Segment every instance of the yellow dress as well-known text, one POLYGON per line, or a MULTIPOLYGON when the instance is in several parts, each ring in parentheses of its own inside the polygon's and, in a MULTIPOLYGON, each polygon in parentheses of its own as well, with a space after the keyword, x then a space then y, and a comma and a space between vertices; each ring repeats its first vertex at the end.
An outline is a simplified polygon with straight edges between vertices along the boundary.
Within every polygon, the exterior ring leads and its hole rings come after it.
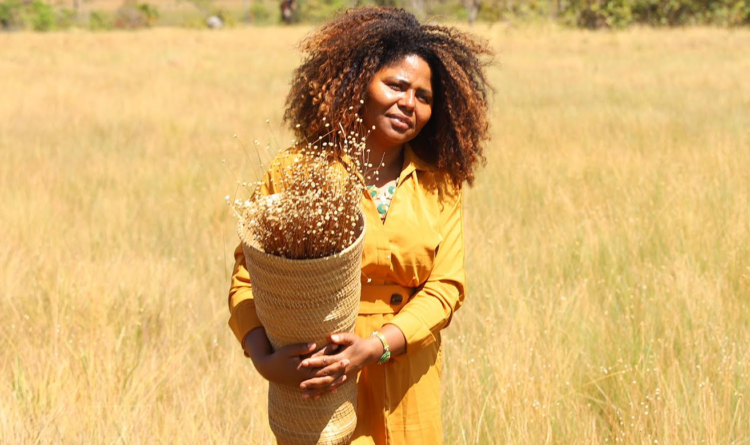
MULTIPOLYGON (((362 206, 367 225, 362 266, 362 294, 355 332, 364 338, 388 323, 396 325, 404 333, 407 343, 406 353, 393 358, 385 364, 366 367, 358 376, 357 426, 352 443, 356 445, 430 445, 443 444, 439 379, 441 372, 441 330, 449 325, 454 312, 462 304, 465 292, 464 247, 460 189, 452 185, 447 175, 419 159, 407 144, 404 149, 404 165, 384 224, 369 193, 363 191, 362 206)), ((229 295, 230 327, 240 343, 251 330, 262 325, 255 311, 250 280, 241 246, 234 251, 236 261, 229 295)), ((261 192, 274 193, 274 172, 268 171, 261 192)))

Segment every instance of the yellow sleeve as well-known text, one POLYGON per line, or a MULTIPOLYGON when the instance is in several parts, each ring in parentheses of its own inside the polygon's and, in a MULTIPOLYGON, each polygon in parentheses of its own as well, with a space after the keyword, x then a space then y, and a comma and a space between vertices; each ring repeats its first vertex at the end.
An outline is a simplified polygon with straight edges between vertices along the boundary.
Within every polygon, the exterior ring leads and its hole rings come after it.
MULTIPOLYGON (((232 331, 242 347, 244 342, 244 338, 254 329, 262 326, 256 312, 253 296, 251 280, 246 265, 244 253, 240 242, 234 253, 235 260, 229 293, 228 300, 230 315, 228 323, 232 331)), ((257 192, 266 195, 274 193, 273 188, 272 169, 268 170, 261 185, 257 192)))
POLYGON ((251 281, 246 267, 244 254, 241 244, 235 250, 235 263, 231 280, 231 286, 229 292, 229 304, 230 316, 228 324, 239 342, 242 345, 246 335, 254 329, 262 325, 256 313, 253 297, 251 281))
POLYGON ((449 325, 453 314, 463 303, 465 292, 464 249, 464 241, 462 217, 461 192, 459 188, 454 194, 446 199, 440 215, 440 232, 443 239, 436 253, 434 267, 427 281, 393 319, 390 323, 396 325, 404 334, 407 344, 407 354, 412 354, 435 342, 437 333, 449 325))

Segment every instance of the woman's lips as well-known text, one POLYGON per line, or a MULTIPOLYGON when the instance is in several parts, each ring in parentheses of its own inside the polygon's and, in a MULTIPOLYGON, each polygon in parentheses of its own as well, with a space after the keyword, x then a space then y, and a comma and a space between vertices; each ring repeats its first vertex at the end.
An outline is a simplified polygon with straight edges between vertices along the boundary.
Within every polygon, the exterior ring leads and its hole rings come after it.
POLYGON ((403 116, 393 115, 386 115, 391 121, 394 127, 401 130, 407 130, 411 128, 411 121, 407 118, 403 116))

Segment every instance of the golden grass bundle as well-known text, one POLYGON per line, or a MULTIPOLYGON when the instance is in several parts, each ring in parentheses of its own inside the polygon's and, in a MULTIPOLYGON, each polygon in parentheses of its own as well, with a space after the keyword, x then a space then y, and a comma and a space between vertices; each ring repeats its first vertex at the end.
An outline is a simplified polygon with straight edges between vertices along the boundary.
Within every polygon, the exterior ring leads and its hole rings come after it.
POLYGON ((347 132, 340 127, 313 142, 302 145, 298 143, 278 155, 269 168, 269 175, 275 179, 273 184, 274 194, 268 195, 261 194, 262 182, 258 182, 252 198, 243 202, 234 200, 234 209, 245 231, 251 234, 253 243, 263 252, 291 259, 309 259, 326 257, 342 251, 353 244, 357 237, 356 229, 359 217, 359 205, 365 177, 378 175, 378 170, 369 161, 365 143, 368 133, 353 131, 347 132))
POLYGON ((279 170, 274 176, 282 179, 281 183, 273 185, 284 191, 272 195, 260 196, 246 206, 243 220, 253 237, 253 241, 263 252, 291 259, 308 259, 326 257, 341 251, 352 244, 356 238, 359 202, 361 194, 360 179, 354 171, 347 171, 342 162, 322 151, 307 148, 299 152, 286 152, 272 165, 272 169, 279 170))

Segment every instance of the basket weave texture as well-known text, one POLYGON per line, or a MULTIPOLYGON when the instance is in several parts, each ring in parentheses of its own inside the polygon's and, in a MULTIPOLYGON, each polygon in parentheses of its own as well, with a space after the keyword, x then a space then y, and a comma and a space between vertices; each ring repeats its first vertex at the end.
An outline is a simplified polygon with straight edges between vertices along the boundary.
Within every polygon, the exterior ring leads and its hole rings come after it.
MULTIPOLYGON (((361 263, 365 231, 364 215, 360 212, 357 230, 359 235, 353 245, 332 256, 316 259, 293 260, 267 254, 252 245, 249 229, 241 224, 239 230, 248 271, 251 276, 256 312, 275 351, 290 344, 313 342, 320 348, 328 344, 328 335, 337 332, 352 332, 358 312, 361 292, 361 263)), ((342 445, 348 443, 356 425, 356 381, 350 378, 333 393, 327 393, 317 400, 303 399, 300 388, 269 382, 268 405, 269 423, 279 445, 342 445)))

